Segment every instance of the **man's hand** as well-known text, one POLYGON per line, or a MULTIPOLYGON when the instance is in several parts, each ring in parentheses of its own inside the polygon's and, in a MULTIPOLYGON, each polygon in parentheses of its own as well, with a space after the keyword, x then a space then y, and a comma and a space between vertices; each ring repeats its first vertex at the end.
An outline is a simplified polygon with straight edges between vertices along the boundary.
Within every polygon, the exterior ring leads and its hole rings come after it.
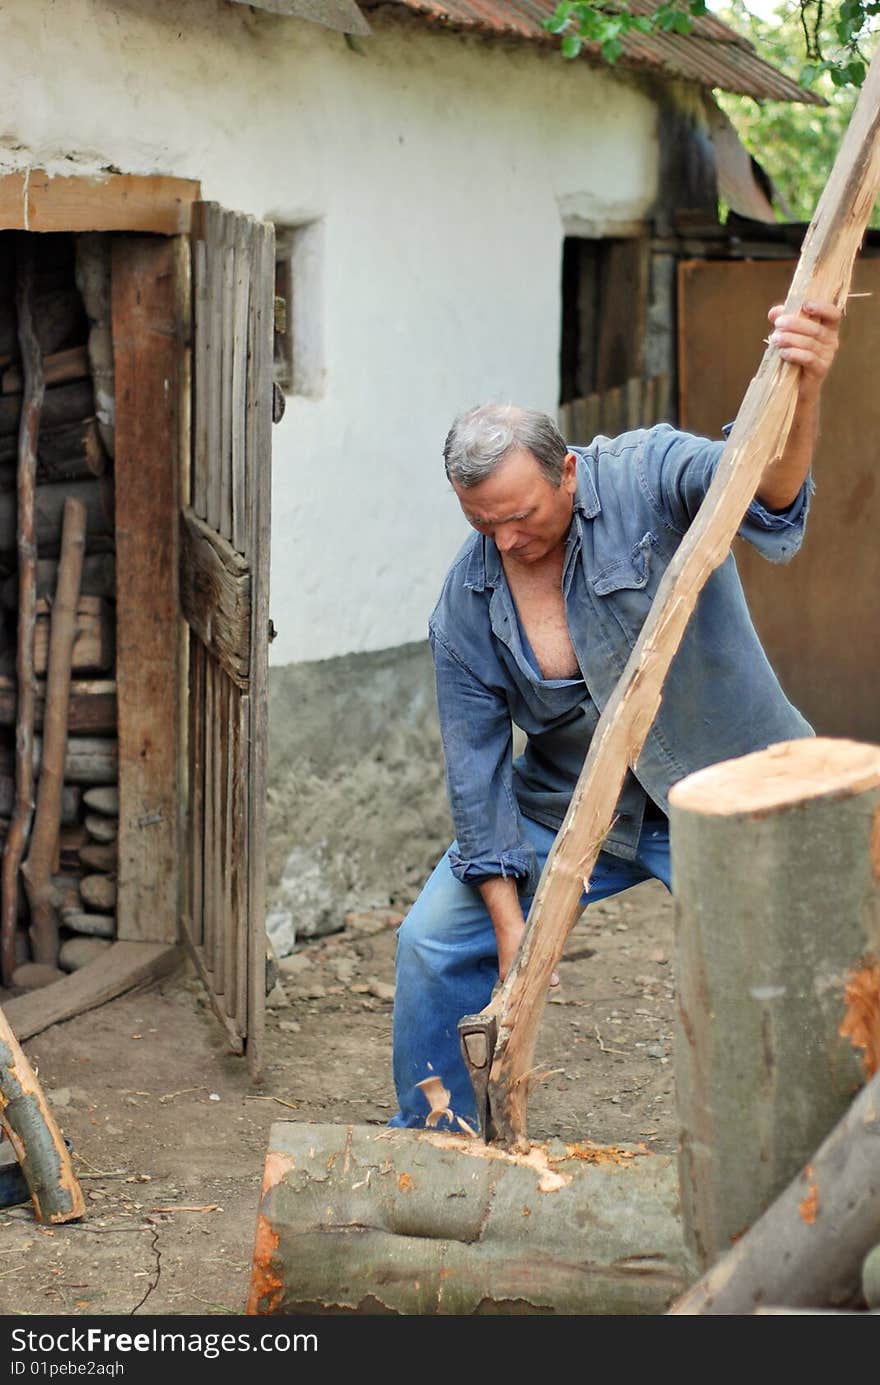
MULTIPOLYGON (((504 982, 511 967, 525 931, 525 925, 515 880, 508 877, 495 877, 481 883, 478 887, 492 922, 498 950, 499 980, 504 982)), ((554 986, 559 984, 558 972, 553 971, 549 985, 554 986)))
POLYGON ((778 348, 781 357, 802 368, 801 391, 813 389, 817 394, 830 369, 839 346, 839 326, 842 316, 841 310, 828 302, 806 302, 799 314, 786 314, 783 305, 773 306, 767 315, 774 329, 769 338, 770 343, 778 348))
POLYGON ((773 327, 769 340, 783 359, 800 368, 797 404, 783 455, 766 468, 756 493, 758 500, 771 510, 785 510, 794 503, 810 470, 818 434, 820 392, 838 349, 841 311, 831 303, 808 301, 798 314, 786 313, 782 305, 771 307, 768 316, 773 327))

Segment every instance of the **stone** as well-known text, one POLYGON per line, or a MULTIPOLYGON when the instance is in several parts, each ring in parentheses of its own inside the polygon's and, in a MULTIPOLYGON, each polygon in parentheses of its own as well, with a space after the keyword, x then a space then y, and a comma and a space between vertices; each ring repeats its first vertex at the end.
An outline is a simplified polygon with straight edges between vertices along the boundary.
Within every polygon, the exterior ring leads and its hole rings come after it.
POLYGON ((317 843, 315 847, 308 848, 297 846, 289 853, 282 875, 276 907, 289 911, 293 920, 296 935, 307 938, 323 936, 341 931, 344 926, 344 918, 336 887, 324 859, 324 843, 317 843))
POLYGON ((289 909, 277 905, 268 911, 265 924, 267 936, 279 962, 293 953, 296 941, 296 933, 292 914, 289 909))
POLYGON ((289 1003, 287 994, 280 983, 275 985, 266 997, 265 1004, 268 1009, 285 1008, 289 1003))
POLYGON ((368 994, 380 1000, 387 1001, 393 1001, 395 994, 395 987, 392 983, 387 983, 371 977, 367 979, 368 994))
POLYGON ((293 1033, 301 1033, 301 1025, 296 1020, 280 1020, 278 1027, 282 1032, 293 1033))
POLYGON ((305 953, 300 952, 279 958, 279 969, 284 976, 296 976, 307 970, 311 969, 314 965, 313 959, 305 953))
POLYGON ((13 974, 12 979, 13 985, 25 989, 36 989, 50 984, 64 977, 65 973, 59 969, 46 964, 29 962, 17 967, 13 974))
POLYGON ((103 938, 88 936, 82 936, 69 939, 62 944, 59 954, 59 964, 67 972, 73 972, 89 964, 109 948, 113 944, 108 940, 103 938))
POLYGON ((70 1087, 62 1087, 60 1088, 47 1090, 46 1095, 50 1107, 59 1108, 64 1108, 70 1105, 72 1094, 70 1087))

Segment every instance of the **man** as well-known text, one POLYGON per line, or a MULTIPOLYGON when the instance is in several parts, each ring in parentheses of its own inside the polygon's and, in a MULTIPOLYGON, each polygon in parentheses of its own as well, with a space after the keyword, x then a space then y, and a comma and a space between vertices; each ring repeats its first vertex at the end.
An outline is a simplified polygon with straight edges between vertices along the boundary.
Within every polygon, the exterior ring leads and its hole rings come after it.
MULTIPOLYGON (((459 1051, 457 1024, 462 1015, 480 1011, 515 957, 537 882, 571 797, 601 710, 609 699, 647 616, 660 579, 708 489, 724 444, 683 434, 665 425, 568 449, 549 416, 511 406, 488 405, 457 418, 444 446, 447 475, 474 531, 451 567, 429 625, 455 840, 399 930, 394 1026, 394 1074, 400 1108, 391 1125, 421 1127, 429 1109, 417 1082, 437 1074, 451 1091, 451 1111, 473 1124, 475 1099, 459 1051), (512 761, 512 724, 527 734, 526 750, 512 761)), ((634 772, 627 774, 612 827, 590 880, 590 903, 654 876, 670 885, 667 797, 671 784, 700 767, 813 732, 785 696, 758 642, 731 554, 707 582, 666 681, 663 702, 634 772)), ((840 312, 829 304, 813 303, 794 316, 771 308, 772 344, 801 370, 796 413, 785 451, 765 472, 739 533, 773 562, 788 561, 801 544, 811 489, 809 475, 817 433, 820 389, 836 353, 840 312)))

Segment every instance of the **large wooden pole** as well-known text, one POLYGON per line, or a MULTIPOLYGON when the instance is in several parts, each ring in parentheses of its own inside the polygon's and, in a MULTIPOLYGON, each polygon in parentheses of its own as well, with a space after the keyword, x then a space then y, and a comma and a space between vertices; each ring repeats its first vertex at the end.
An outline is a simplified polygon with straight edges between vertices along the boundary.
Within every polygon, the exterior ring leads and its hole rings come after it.
POLYGON ((493 1314, 635 1314, 663 1312, 688 1274, 677 1211, 677 1183, 674 1157, 552 1142, 523 1156, 510 1155, 466 1136, 371 1127, 280 1122, 271 1128, 261 1197, 248 1313, 314 1314, 323 1313, 454 1315, 493 1314))
MULTIPOLYGON (((552 973, 580 909, 580 898, 608 831, 627 769, 636 764, 661 701, 664 681, 702 589, 712 572, 723 562, 767 466, 782 453, 793 421, 800 370, 782 360, 772 344, 750 385, 712 483, 697 516, 662 579, 652 607, 616 689, 604 709, 568 811, 536 891, 520 951, 498 995, 481 1014, 463 1019, 462 1048, 478 1093, 481 1075, 487 1091, 486 1135, 515 1148, 527 1148, 526 1109, 537 1034, 552 973)), ((806 236, 785 309, 797 313, 808 298, 827 300, 844 309, 851 278, 852 266, 880 186, 880 53, 876 54, 830 178, 806 236)))
POLYGON ((44 391, 41 353, 34 322, 34 256, 31 236, 23 233, 17 239, 16 308, 24 384, 19 427, 16 522, 19 596, 16 669, 18 692, 16 720, 16 803, 4 848, 0 902, 0 966, 4 984, 9 987, 16 964, 15 947, 20 865, 28 836, 34 806, 33 779, 34 731, 36 690, 33 661, 36 595, 36 535, 35 502, 37 451, 44 391))
POLYGON ((845 1112, 862 1081, 861 1061, 841 1029, 847 1007, 846 984, 880 946, 880 747, 823 738, 790 742, 704 769, 677 784, 670 795, 673 884, 676 907, 676 982, 678 997, 675 1068, 685 1238, 701 1270, 709 1267, 767 1209, 845 1112))

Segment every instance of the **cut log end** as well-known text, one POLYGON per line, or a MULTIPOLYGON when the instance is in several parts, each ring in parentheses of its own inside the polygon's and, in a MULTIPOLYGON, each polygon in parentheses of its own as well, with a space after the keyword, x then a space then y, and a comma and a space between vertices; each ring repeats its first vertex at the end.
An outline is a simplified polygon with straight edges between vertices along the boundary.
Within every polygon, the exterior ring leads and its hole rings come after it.
POLYGON ((831 798, 863 792, 880 785, 880 747, 843 739, 806 738, 779 743, 764 750, 708 767, 689 776, 670 791, 669 801, 672 808, 712 816, 767 813, 819 798, 831 798))

